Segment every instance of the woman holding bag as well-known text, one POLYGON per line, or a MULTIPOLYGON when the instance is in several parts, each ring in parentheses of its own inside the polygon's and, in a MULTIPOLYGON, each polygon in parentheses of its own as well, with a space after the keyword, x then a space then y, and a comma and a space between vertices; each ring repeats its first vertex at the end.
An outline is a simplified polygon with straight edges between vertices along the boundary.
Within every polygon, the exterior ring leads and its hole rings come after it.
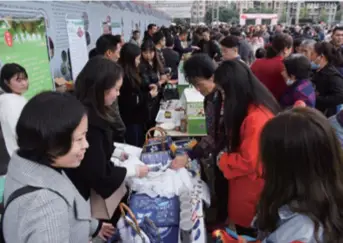
POLYGON ((75 89, 75 95, 83 104, 86 108, 88 113, 89 126, 87 136, 89 147, 79 168, 67 170, 68 175, 80 193, 86 200, 91 199, 92 213, 94 217, 100 217, 94 214, 100 209, 93 208, 100 205, 93 205, 92 198, 96 196, 106 202, 102 204, 103 210, 108 214, 108 218, 101 219, 111 219, 112 224, 115 225, 120 217, 120 213, 117 207, 120 201, 125 201, 127 192, 124 182, 125 178, 137 176, 142 177, 148 173, 148 166, 117 167, 111 161, 112 154, 124 161, 126 155, 115 150, 113 137, 115 135, 112 129, 111 123, 115 120, 112 113, 111 106, 120 94, 119 91, 122 85, 122 77, 123 73, 121 67, 115 63, 102 57, 96 57, 88 61, 88 62, 78 76, 76 80, 75 89))

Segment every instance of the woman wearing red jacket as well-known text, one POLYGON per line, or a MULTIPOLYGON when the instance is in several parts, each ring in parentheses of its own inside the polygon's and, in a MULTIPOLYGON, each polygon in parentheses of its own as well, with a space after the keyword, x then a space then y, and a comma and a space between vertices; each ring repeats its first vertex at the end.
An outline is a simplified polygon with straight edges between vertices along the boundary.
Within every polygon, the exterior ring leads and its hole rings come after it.
POLYGON ((281 73, 284 70, 283 59, 291 54, 293 44, 292 37, 286 34, 279 33, 273 38, 272 45, 267 48, 266 58, 258 59, 251 65, 251 70, 256 76, 270 91, 278 101, 285 91, 287 86, 281 73))
POLYGON ((218 165, 224 175, 229 180, 228 215, 229 219, 236 225, 237 233, 241 235, 246 235, 255 236, 255 230, 250 228, 251 223, 255 214, 255 209, 265 182, 261 179, 262 169, 258 159, 259 143, 259 137, 262 129, 267 121, 279 112, 279 107, 277 102, 272 95, 252 73, 248 67, 240 62, 236 61, 226 61, 221 64, 215 73, 215 82, 221 86, 225 92, 224 113, 224 121, 227 139, 225 151, 220 153, 218 157, 218 165))

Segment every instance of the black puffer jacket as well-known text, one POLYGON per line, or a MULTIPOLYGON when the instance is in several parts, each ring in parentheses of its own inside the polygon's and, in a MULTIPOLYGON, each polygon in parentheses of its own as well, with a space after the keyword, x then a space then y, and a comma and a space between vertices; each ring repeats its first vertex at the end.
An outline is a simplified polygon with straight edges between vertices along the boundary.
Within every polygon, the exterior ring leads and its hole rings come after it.
POLYGON ((343 77, 333 65, 329 64, 322 69, 317 72, 315 72, 312 78, 313 83, 316 87, 317 96, 316 103, 316 108, 324 113, 328 117, 332 116, 332 115, 336 114, 337 110, 337 105, 343 104, 343 77))

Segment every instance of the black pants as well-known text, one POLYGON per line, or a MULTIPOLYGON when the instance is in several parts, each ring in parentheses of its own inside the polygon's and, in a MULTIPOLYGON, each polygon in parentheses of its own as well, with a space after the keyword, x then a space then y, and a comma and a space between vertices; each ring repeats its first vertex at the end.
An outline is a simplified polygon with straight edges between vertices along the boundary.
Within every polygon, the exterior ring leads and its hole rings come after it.
POLYGON ((226 220, 228 216, 228 189, 229 191, 228 185, 228 181, 220 170, 217 165, 213 165, 215 166, 214 171, 215 179, 214 183, 216 198, 217 198, 216 202, 216 206, 217 214, 216 219, 217 223, 224 223, 226 220))
POLYGON ((255 238, 257 237, 257 230, 252 228, 247 228, 237 225, 235 225, 237 234, 240 235, 244 235, 249 236, 255 238))
POLYGON ((125 140, 127 144, 132 145, 138 147, 142 147, 144 143, 145 139, 145 126, 142 124, 127 124, 126 127, 125 140))

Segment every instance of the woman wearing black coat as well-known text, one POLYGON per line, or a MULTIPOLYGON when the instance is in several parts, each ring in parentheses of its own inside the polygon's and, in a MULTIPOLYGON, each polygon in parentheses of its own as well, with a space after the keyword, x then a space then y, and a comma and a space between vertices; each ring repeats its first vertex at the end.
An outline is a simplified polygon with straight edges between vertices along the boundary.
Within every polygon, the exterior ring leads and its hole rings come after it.
POLYGON ((335 66, 338 61, 337 58, 340 58, 332 44, 324 42, 316 43, 314 47, 314 52, 312 56, 312 66, 317 68, 312 78, 312 81, 316 87, 316 108, 324 113, 328 117, 337 114, 337 106, 343 104, 343 78, 335 66))
MULTIPOLYGON (((83 104, 86 108, 88 113, 88 126, 87 139, 89 147, 79 167, 74 169, 70 169, 66 171, 68 175, 82 196, 87 200, 90 198, 91 188, 104 199, 109 198, 123 183, 126 177, 141 176, 145 176, 149 170, 146 166, 133 166, 124 168, 116 166, 111 162, 112 155, 124 160, 126 155, 115 150, 114 143, 114 133, 112 123, 114 119, 111 106, 119 95, 119 91, 122 84, 122 70, 120 66, 114 62, 99 56, 90 59, 78 76, 76 80, 75 89, 75 95, 83 104)), ((115 227, 120 215, 118 208, 112 216, 111 221, 115 227)), ((121 200, 125 201, 126 197, 121 200)))
POLYGON ((151 84, 142 82, 142 78, 140 76, 138 68, 141 56, 141 51, 138 46, 130 43, 126 43, 121 50, 120 58, 118 62, 123 67, 124 73, 123 84, 121 88, 121 94, 118 99, 121 116, 125 124, 126 128, 125 140, 128 144, 139 147, 142 147, 145 139, 144 135, 149 116, 148 115, 148 106, 152 99, 156 97, 158 93, 157 86, 156 84, 151 84))
POLYGON ((139 70, 141 77, 143 85, 148 85, 148 86, 152 84, 156 85, 159 89, 159 94, 149 102, 148 107, 148 114, 149 116, 147 125, 147 129, 154 127, 156 123, 155 120, 159 110, 163 92, 163 87, 167 80, 167 76, 164 73, 164 69, 161 61, 156 53, 156 49, 154 43, 149 40, 142 43, 141 50, 142 54, 139 66, 139 70))

